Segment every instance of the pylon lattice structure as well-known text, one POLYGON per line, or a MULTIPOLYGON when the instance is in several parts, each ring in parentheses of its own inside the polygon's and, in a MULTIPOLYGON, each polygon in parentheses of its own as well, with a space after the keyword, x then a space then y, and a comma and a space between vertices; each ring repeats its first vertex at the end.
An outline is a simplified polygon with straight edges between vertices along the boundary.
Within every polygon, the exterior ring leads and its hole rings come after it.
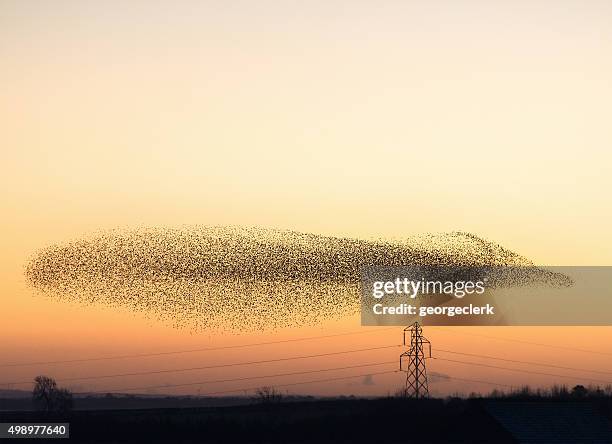
POLYGON ((425 362, 426 358, 431 358, 431 343, 422 334, 422 328, 418 322, 415 323, 405 328, 403 344, 407 347, 407 337, 409 333, 409 349, 400 355, 400 370, 406 372, 406 377, 405 396, 413 398, 423 398, 429 396, 427 374, 425 362))

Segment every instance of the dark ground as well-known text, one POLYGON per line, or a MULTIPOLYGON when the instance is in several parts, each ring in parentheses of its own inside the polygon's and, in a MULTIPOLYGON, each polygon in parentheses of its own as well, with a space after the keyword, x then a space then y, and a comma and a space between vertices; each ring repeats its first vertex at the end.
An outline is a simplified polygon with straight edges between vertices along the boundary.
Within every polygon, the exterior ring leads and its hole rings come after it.
POLYGON ((226 407, 120 410, 76 411, 62 417, 46 417, 36 412, 0 412, 0 422, 70 421, 71 442, 109 443, 118 442, 219 443, 224 442, 282 443, 291 442, 308 443, 365 442, 369 443, 390 442, 429 442, 510 443, 515 441, 478 403, 466 401, 445 402, 441 400, 426 400, 384 399, 358 400, 327 400, 304 402, 287 402, 226 407))
MULTIPOLYGON (((97 443, 115 443, 132 442, 155 443, 367 443, 517 443, 515 439, 488 410, 488 401, 483 399, 415 400, 397 398, 369 399, 290 401, 221 407, 204 407, 74 411, 66 415, 45 416, 35 412, 0 412, 0 422, 66 421, 70 423, 70 442, 97 443)), ((598 405, 586 400, 581 404, 592 406, 600 413, 606 423, 609 419, 610 402, 598 405)), ((540 401, 521 402, 522 410, 531 405, 541 405, 540 401)), ((511 411, 515 411, 511 401, 503 401, 511 411)))

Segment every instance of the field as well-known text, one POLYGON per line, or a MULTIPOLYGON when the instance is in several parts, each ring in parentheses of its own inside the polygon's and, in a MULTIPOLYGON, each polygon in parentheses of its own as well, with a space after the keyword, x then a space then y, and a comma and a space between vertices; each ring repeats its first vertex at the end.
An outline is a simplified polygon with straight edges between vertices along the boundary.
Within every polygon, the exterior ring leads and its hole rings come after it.
MULTIPOLYGON (((370 399, 301 400, 216 407, 76 410, 64 416, 47 416, 34 412, 0 412, 0 422, 66 421, 70 423, 71 442, 111 443, 116 442, 171 442, 194 443, 253 442, 261 443, 276 442, 322 443, 343 442, 432 442, 507 443, 518 442, 513 436, 490 412, 489 404, 493 402, 498 412, 500 406, 512 412, 526 411, 535 406, 540 413, 544 410, 551 417, 544 420, 555 422, 555 408, 560 407, 575 413, 573 417, 585 416, 582 407, 587 407, 589 412, 598 412, 597 417, 605 435, 609 422, 610 400, 559 401, 539 400, 521 401, 519 406, 516 400, 458 399, 446 399, 415 400, 394 398, 370 399)), ((591 413, 580 419, 591 432, 594 427, 589 424, 591 413)), ((573 427, 584 439, 586 432, 573 427)))

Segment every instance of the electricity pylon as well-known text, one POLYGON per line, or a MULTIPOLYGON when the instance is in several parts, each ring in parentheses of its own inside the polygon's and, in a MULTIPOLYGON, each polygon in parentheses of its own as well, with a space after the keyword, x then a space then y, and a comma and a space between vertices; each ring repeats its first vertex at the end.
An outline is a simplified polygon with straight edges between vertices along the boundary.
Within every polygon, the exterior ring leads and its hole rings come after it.
POLYGON ((400 370, 407 373, 406 384, 404 393, 406 397, 417 398, 429 397, 425 359, 431 358, 431 342, 422 336, 422 329, 419 323, 415 323, 405 328, 403 344, 407 346, 407 333, 410 333, 410 344, 408 350, 400 355, 400 370), (428 348, 428 354, 426 357, 424 349, 426 344, 428 348))

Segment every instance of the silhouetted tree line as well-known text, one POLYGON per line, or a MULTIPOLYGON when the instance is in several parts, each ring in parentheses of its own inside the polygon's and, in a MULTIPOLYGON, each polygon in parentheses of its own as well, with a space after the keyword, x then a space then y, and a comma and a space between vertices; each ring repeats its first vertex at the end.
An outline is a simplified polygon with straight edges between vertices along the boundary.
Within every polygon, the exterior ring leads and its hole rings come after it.
POLYGON ((32 394, 33 403, 39 410, 48 413, 65 413, 71 411, 73 406, 73 400, 72 393, 67 389, 58 387, 56 382, 53 378, 42 375, 34 378, 34 386, 32 394))
MULTIPOLYGON (((549 388, 531 388, 528 384, 509 391, 494 390, 484 397, 495 399, 557 399, 561 400, 572 399, 593 399, 612 398, 612 385, 607 385, 603 387, 590 385, 585 387, 584 385, 577 385, 571 388, 565 385, 554 385, 549 388)), ((472 398, 483 398, 483 395, 471 395, 472 398)))

